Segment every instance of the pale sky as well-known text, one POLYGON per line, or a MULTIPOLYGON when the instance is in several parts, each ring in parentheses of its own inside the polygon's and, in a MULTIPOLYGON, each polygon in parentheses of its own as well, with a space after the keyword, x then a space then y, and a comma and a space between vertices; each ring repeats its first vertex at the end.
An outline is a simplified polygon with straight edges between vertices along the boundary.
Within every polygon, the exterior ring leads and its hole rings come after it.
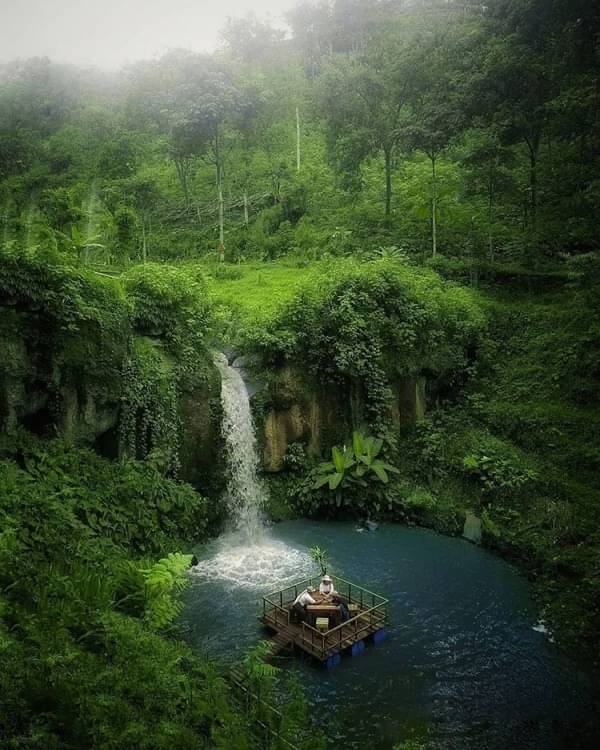
POLYGON ((0 0, 0 62, 35 56, 46 56, 55 61, 94 66, 110 70, 116 69, 126 63, 158 56, 172 48, 183 47, 198 51, 212 51, 218 44, 218 34, 228 16, 241 17, 252 11, 260 18, 269 19, 274 25, 283 26, 282 16, 297 0, 0 0))

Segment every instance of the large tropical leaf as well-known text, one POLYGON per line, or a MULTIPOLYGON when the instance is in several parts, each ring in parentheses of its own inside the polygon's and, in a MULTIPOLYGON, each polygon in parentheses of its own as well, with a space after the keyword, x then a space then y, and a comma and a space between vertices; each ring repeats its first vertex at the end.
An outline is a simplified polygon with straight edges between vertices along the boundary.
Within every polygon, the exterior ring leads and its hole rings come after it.
POLYGON ((357 459, 361 459, 360 458, 364 452, 364 445, 362 435, 358 431, 354 431, 352 437, 354 454, 357 459))
POLYGON ((389 480, 388 474, 384 468, 382 463, 379 462, 372 464, 371 468, 376 475, 382 482, 387 484, 389 480))
POLYGON ((319 489, 329 482, 331 476, 332 475, 328 474, 317 478, 317 479, 313 485, 313 489, 319 489))
POLYGON ((344 477, 344 473, 338 472, 328 477, 330 478, 328 479, 329 483, 329 487, 332 491, 339 487, 344 477))
POLYGON ((371 463, 379 454, 381 450, 383 445, 383 441, 377 438, 369 437, 365 442, 365 452, 368 458, 368 463, 371 463))
POLYGON ((332 447, 332 457, 334 466, 337 472, 343 472, 345 468, 345 460, 344 455, 340 449, 336 447, 332 447))

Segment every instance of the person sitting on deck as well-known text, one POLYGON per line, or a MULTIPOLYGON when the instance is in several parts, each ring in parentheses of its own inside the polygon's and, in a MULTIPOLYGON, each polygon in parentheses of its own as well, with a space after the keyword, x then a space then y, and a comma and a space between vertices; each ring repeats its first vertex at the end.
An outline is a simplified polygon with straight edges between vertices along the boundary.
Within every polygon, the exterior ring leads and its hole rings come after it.
POLYGON ((319 588, 320 593, 327 597, 331 597, 335 592, 334 586, 331 578, 329 575, 325 574, 322 579, 319 588))
POLYGON ((311 586, 302 591, 296 598, 293 603, 291 610, 291 613, 297 622, 304 622, 307 618, 307 605, 316 603, 316 601, 311 594, 315 593, 315 589, 311 586))
POLYGON ((350 614, 349 609, 346 602, 344 598, 340 596, 336 592, 336 594, 332 596, 332 602, 338 606, 340 611, 340 616, 343 623, 350 619, 350 614))

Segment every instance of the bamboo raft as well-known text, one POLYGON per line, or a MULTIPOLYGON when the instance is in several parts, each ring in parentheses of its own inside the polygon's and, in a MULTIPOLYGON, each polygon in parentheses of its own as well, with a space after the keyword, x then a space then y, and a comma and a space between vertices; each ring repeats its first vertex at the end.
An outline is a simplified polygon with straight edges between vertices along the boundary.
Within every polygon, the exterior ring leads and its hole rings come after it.
POLYGON ((384 639, 386 634, 387 608, 388 600, 360 586, 337 576, 332 576, 336 593, 344 598, 351 611, 350 619, 325 631, 321 631, 306 622, 298 623, 290 622, 290 608, 299 593, 309 586, 318 587, 320 578, 316 577, 304 579, 285 588, 271 593, 263 597, 263 609, 262 620, 265 626, 275 633, 272 637, 274 645, 273 654, 285 649, 293 650, 298 648, 329 668, 335 666, 346 651, 355 655, 364 651, 364 642, 369 636, 376 643, 384 639))

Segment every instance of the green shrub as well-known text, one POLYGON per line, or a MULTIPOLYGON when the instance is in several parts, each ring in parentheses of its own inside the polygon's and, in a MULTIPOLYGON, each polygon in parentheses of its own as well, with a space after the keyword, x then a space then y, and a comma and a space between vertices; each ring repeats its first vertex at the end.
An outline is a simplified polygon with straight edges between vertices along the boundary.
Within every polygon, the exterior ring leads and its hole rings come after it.
POLYGON ((470 450, 463 460, 463 465, 466 472, 475 476, 485 493, 492 496, 508 494, 520 490, 532 484, 537 479, 537 474, 531 467, 527 466, 516 450, 504 441, 494 437, 480 433, 473 436, 471 440, 472 446, 470 450))
POLYGON ((134 327, 139 333, 161 337, 173 346, 190 345, 201 348, 211 324, 211 306, 205 283, 202 277, 185 270, 157 264, 149 264, 144 266, 137 266, 123 276, 123 283, 128 298, 132 305, 132 320, 134 327))
POLYGON ((293 442, 287 445, 286 451, 283 457, 283 466, 285 470, 294 473, 300 473, 306 470, 308 466, 308 459, 305 445, 300 442, 293 442))
POLYGON ((57 442, 42 444, 30 439, 13 446, 18 463, 5 456, 0 464, 0 737, 10 738, 11 748, 91 748, 143 747, 154 750, 176 747, 190 750, 205 746, 208 733, 213 747, 246 747, 246 729, 230 704, 227 688, 212 666, 195 658, 187 646, 160 636, 180 611, 177 594, 185 583, 181 575, 192 558, 171 552, 186 539, 201 539, 206 531, 207 502, 189 487, 164 479, 149 463, 110 462, 87 451, 70 449, 57 442))

